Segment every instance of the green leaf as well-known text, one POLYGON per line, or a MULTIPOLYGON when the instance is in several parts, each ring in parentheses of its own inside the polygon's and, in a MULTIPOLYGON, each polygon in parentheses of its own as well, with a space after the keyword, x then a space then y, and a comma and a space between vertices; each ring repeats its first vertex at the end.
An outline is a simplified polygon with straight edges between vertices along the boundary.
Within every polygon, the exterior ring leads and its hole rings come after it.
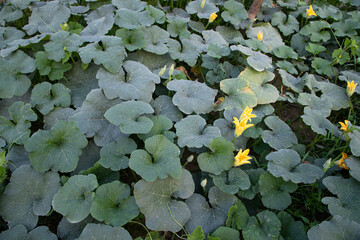
POLYGON ((27 230, 25 226, 21 224, 20 224, 0 233, 0 239, 6 239, 21 240, 25 239, 27 234, 27 230))
POLYGON ((188 31, 187 26, 187 22, 185 19, 179 18, 175 18, 173 19, 168 19, 167 31, 170 35, 171 37, 175 38, 178 36, 183 38, 187 38, 192 34, 188 31))
POLYGON ((172 99, 173 102, 183 113, 190 114, 194 112, 197 114, 204 114, 209 112, 213 110, 215 98, 217 91, 207 86, 206 84, 195 81, 185 80, 174 80, 166 84, 167 88, 172 91, 176 91, 176 92, 172 99))
MULTIPOLYGON (((244 171, 239 168, 232 168, 227 172, 223 172, 219 175, 218 176, 214 175, 212 175, 213 181, 216 186, 221 190, 224 192, 232 194, 236 194, 239 190, 239 189, 244 190, 249 189, 251 185, 250 180, 248 176, 244 171)), ((200 155, 198 158, 198 161, 199 165, 200 165, 200 155)), ((232 154, 232 164, 234 161, 233 155, 232 154)), ((200 168, 203 170, 201 167, 200 168)))
POLYGON ((346 167, 347 165, 350 169, 350 175, 358 181, 360 182, 360 159, 356 157, 352 156, 350 156, 350 158, 346 160, 346 167))
POLYGON ((262 135, 263 139, 264 142, 268 144, 273 148, 277 150, 284 149, 288 148, 298 143, 297 137, 296 136, 292 131, 290 127, 278 117, 276 116, 270 116, 265 119, 265 124, 273 131, 267 130, 263 131, 262 135))
POLYGON ((206 123, 205 119, 198 115, 189 115, 174 125, 176 129, 176 134, 178 137, 178 145, 181 147, 187 146, 190 147, 201 148, 203 145, 208 146, 211 140, 214 138, 221 136, 220 130, 216 127, 210 126, 205 127, 206 123))
POLYGON ((291 47, 284 45, 274 49, 273 53, 276 54, 274 55, 280 58, 287 59, 291 58, 292 59, 297 59, 298 57, 298 55, 291 47))
POLYGON ((33 229, 37 224, 38 220, 38 216, 45 216, 51 211, 51 202, 55 194, 58 190, 60 186, 60 180, 59 175, 55 172, 50 171, 46 173, 40 173, 35 170, 29 165, 23 165, 14 171, 11 176, 10 181, 5 190, 2 194, 0 200, 0 213, 3 219, 8 222, 10 229, 18 224, 23 224, 29 229, 33 229))
POLYGON ((281 223, 275 214, 276 213, 270 212, 272 211, 265 210, 265 211, 258 213, 255 218, 255 216, 251 216, 247 225, 244 229, 243 228, 242 234, 245 240, 267 240, 271 239, 274 240, 278 239, 279 235, 280 235, 281 223))
POLYGON ((295 221, 292 216, 288 213, 284 211, 282 211, 277 214, 277 216, 281 223, 281 236, 285 239, 300 240, 307 239, 305 230, 304 225, 302 221, 295 221))
POLYGON ((144 180, 139 180, 134 187, 134 195, 136 203, 139 207, 141 212, 145 215, 145 222, 147 227, 153 230, 160 231, 169 231, 176 232, 182 229, 182 225, 184 225, 190 217, 191 213, 188 205, 179 199, 186 199, 193 195, 195 187, 191 174, 187 170, 183 169, 180 179, 175 179, 171 177, 164 179, 158 179, 153 182, 147 182, 144 180))
POLYGON ((98 146, 102 146, 113 141, 121 135, 122 135, 118 126, 116 126, 107 121, 104 114, 107 110, 113 106, 122 102, 122 100, 118 98, 111 100, 107 99, 101 89, 93 89, 87 96, 81 107, 78 108, 70 118, 71 121, 75 121, 78 127, 82 133, 86 134, 87 137, 94 137, 94 141, 98 146))
POLYGON ((294 16, 290 15, 286 15, 286 14, 280 11, 274 13, 271 20, 271 24, 274 26, 277 26, 284 36, 288 36, 295 32, 298 32, 299 30, 299 23, 294 16))
POLYGON ((322 180, 323 184, 327 187, 329 191, 338 197, 326 197, 322 199, 322 203, 328 206, 330 212, 333 216, 338 215, 345 218, 355 221, 359 223, 360 221, 360 208, 357 203, 360 195, 360 183, 352 178, 346 179, 341 178, 343 177, 333 176, 329 176, 322 180))
POLYGON ((116 74, 121 70, 122 63, 126 56, 126 52, 121 38, 113 36, 104 36, 101 40, 102 45, 100 46, 98 42, 92 43, 84 47, 80 48, 78 52, 83 63, 88 64, 93 60, 95 64, 99 65, 101 64, 110 72, 116 74))
POLYGON ((316 72, 320 74, 324 74, 328 76, 328 77, 332 77, 334 74, 334 70, 332 69, 331 62, 327 60, 320 58, 315 57, 313 61, 312 59, 311 65, 316 71, 316 72))
POLYGON ((269 161, 268 166, 268 171, 276 177, 282 177, 286 181, 291 181, 294 183, 302 183, 309 184, 313 183, 318 179, 322 177, 324 173, 323 173, 322 169, 314 165, 307 163, 302 163, 299 154, 295 151, 291 149, 282 149, 276 152, 272 152, 265 157, 269 161))
POLYGON ((169 33, 161 28, 155 25, 148 28, 144 28, 144 33, 146 44, 144 48, 145 51, 153 53, 160 55, 164 54, 168 52, 168 48, 166 44, 169 40, 169 33))
POLYGON ((360 28, 360 27, 357 20, 351 19, 346 19, 341 21, 332 23, 331 26, 331 27, 335 29, 335 33, 334 34, 339 37, 344 37, 346 36, 351 38, 352 37, 358 34, 356 30, 360 28))
POLYGON ((186 7, 186 11, 190 14, 194 14, 196 13, 199 18, 202 19, 209 19, 210 15, 214 12, 218 12, 219 10, 214 3, 210 1, 206 1, 204 6, 202 10, 201 8, 202 0, 196 0, 188 3, 186 7))
POLYGON ((249 177, 251 183, 251 187, 249 189, 245 190, 239 190, 238 195, 239 196, 250 200, 254 198, 257 193, 259 193, 259 180, 261 176, 265 171, 265 170, 261 168, 256 168, 258 169, 253 169, 245 170, 246 173, 249 177))
POLYGON ((170 39, 167 43, 170 55, 174 60, 177 60, 186 62, 189 66, 194 67, 200 54, 200 52, 194 44, 188 39, 183 39, 181 40, 181 44, 177 41, 173 39, 170 39))
POLYGON ((230 208, 228 212, 228 217, 226 221, 226 226, 238 230, 242 230, 247 224, 249 219, 249 215, 247 210, 245 206, 242 202, 241 200, 237 199, 234 205, 231 207, 230 208))
POLYGON ((153 103, 151 104, 155 111, 156 115, 161 115, 165 116, 174 122, 176 122, 180 121, 183 117, 183 116, 180 110, 172 103, 172 99, 166 95, 162 95, 158 97, 157 97, 153 103))
POLYGON ((82 221, 77 223, 70 223, 64 216, 61 220, 57 228, 57 234, 60 239, 69 240, 78 238, 83 230, 87 224, 92 222, 94 220, 93 219, 90 215, 82 221))
POLYGON ((153 5, 147 5, 146 8, 147 10, 150 14, 153 19, 154 17, 154 19, 157 23, 162 24, 165 22, 165 13, 161 10, 152 6, 153 5))
POLYGON ((216 187, 211 187, 208 194, 209 204, 207 201, 202 195, 195 193, 189 198, 186 201, 189 207, 191 212, 191 218, 187 221, 185 226, 186 230, 191 232, 195 230, 196 227, 201 226, 205 235, 212 232, 225 223, 229 209, 235 202, 236 198, 234 195, 228 194, 221 191, 216 187))
POLYGON ((222 240, 240 240, 240 235, 239 231, 236 230, 228 227, 221 226, 214 232, 213 232, 211 236, 214 237, 218 237, 222 240))
POLYGON ((116 239, 127 240, 131 240, 132 238, 128 232, 128 231, 121 227, 112 227, 107 225, 101 224, 90 223, 85 226, 85 227, 81 234, 77 240, 90 240, 88 239, 99 240, 104 239, 104 237, 106 237, 105 239, 116 239))
POLYGON ((310 112, 312 111, 324 117, 328 117, 330 114, 332 109, 332 105, 330 101, 329 101, 325 98, 320 98, 318 97, 314 94, 304 93, 300 93, 298 99, 298 101, 301 105, 305 106, 304 111, 306 114, 309 110, 310 112))
POLYGON ((350 143, 350 147, 352 154, 354 154, 356 156, 360 156, 360 147, 359 149, 360 143, 360 132, 358 131, 352 131, 354 132, 350 132, 349 135, 351 140, 350 143))
POLYGON ((22 144, 29 138, 30 134, 31 121, 37 121, 37 116, 31 108, 31 104, 26 104, 20 101, 16 101, 8 109, 12 121, 11 121, 4 117, 0 115, 0 135, 9 145, 14 143, 18 144, 22 144))
POLYGON ((31 82, 29 78, 24 74, 33 72, 35 69, 35 63, 34 59, 30 57, 26 54, 20 50, 12 54, 7 57, 0 57, 0 98, 11 98, 15 95, 16 96, 21 96, 30 88, 31 82))
POLYGON ((337 240, 358 239, 360 236, 360 225, 359 223, 340 216, 335 216, 329 221, 324 221, 319 224, 314 226, 310 228, 307 234, 309 240, 337 240))
POLYGON ((307 110, 304 115, 301 116, 302 120, 303 118, 304 123, 311 127, 312 130, 317 133, 326 136, 327 134, 327 130, 339 136, 341 134, 340 133, 336 126, 322 115, 316 112, 317 111, 307 110))
POLYGON ((124 28, 117 30, 115 35, 118 37, 122 38, 124 44, 127 50, 132 51, 144 48, 146 45, 145 37, 144 36, 144 32, 140 29, 129 30, 124 28))
POLYGON ((128 167, 129 159, 127 155, 131 154, 137 147, 135 141, 130 138, 122 137, 121 136, 112 142, 107 144, 102 148, 100 152, 100 157, 101 155, 99 162, 103 167, 108 168, 109 168, 114 171, 118 171, 122 169, 126 169, 128 167))
POLYGON ((278 30, 272 26, 271 25, 270 23, 263 23, 261 24, 260 24, 255 27, 250 27, 246 32, 246 33, 249 39, 250 38, 256 39, 259 31, 263 32, 263 38, 261 42, 265 45, 269 52, 270 52, 279 47, 283 45, 284 45, 282 38, 278 30))
POLYGON ((305 85, 305 80, 307 75, 304 75, 304 76, 300 78, 298 77, 296 78, 290 74, 285 72, 285 71, 280 69, 279 72, 281 76, 282 80, 282 82, 285 86, 289 87, 294 91, 297 93, 301 93, 302 92, 305 85))
POLYGON ((199 227, 196 228, 192 233, 187 236, 187 240, 203 240, 205 237, 202 229, 200 225, 199 227))
POLYGON ((80 171, 79 174, 82 175, 89 175, 94 174, 96 177, 99 185, 100 185, 112 182, 118 180, 120 177, 120 172, 118 171, 113 171, 109 169, 103 167, 99 162, 95 162, 91 167, 85 170, 80 171))
POLYGON ((325 51, 327 49, 321 45, 312 43, 309 43, 305 48, 308 52, 312 53, 314 56, 321 52, 325 51))
POLYGON ((70 9, 66 7, 61 3, 56 1, 46 2, 46 4, 40 7, 34 8, 32 9, 32 13, 29 19, 28 24, 22 28, 27 32, 28 35, 34 35, 37 31, 41 33, 53 33, 61 30, 60 25, 67 21, 70 17, 71 13, 70 9))
POLYGON ((99 79, 99 86, 103 89, 105 96, 109 99, 119 98, 126 100, 140 100, 148 103, 152 99, 152 95, 155 89, 155 83, 160 83, 160 78, 156 75, 151 72, 146 66, 138 62, 132 61, 125 61, 122 68, 116 73, 109 72, 102 68, 100 68, 96 76, 97 79, 99 79))
POLYGON ((311 21, 301 29, 299 33, 304 36, 310 36, 310 40, 313 42, 318 42, 322 41, 324 42, 328 41, 331 37, 329 32, 325 30, 322 29, 325 29, 330 28, 330 24, 324 21, 311 21))
POLYGON ((266 70, 264 69, 272 68, 272 59, 266 55, 263 54, 257 51, 254 51, 249 48, 245 47, 241 45, 233 45, 229 48, 233 51, 237 50, 248 56, 250 56, 246 59, 248 64, 257 71, 260 72, 266 70))
POLYGON ((318 16, 324 19, 332 18, 333 19, 337 21, 341 20, 343 16, 342 11, 338 8, 332 5, 324 5, 320 7, 319 7, 316 12, 318 16))
POLYGON ((24 239, 28 240, 45 239, 52 240, 56 240, 58 239, 56 235, 51 232, 50 231, 47 226, 40 226, 27 233, 27 230, 24 225, 16 225, 15 227, 8 229, 10 230, 5 231, 0 234, 0 239, 5 239, 20 240, 24 239))
POLYGON ((176 179, 180 178, 182 173, 181 169, 182 169, 180 162, 180 150, 176 145, 171 142, 163 135, 156 135, 152 137, 145 140, 145 147, 146 151, 141 149, 133 151, 130 158, 129 163, 130 168, 132 169, 144 179, 149 182, 153 182, 159 177, 160 179, 164 179, 168 177, 168 175, 176 179))
POLYGON ((198 163, 201 170, 207 172, 212 173, 218 175, 225 170, 229 170, 233 166, 234 160, 234 156, 233 151, 235 151, 234 145, 230 142, 222 137, 218 137, 212 139, 209 144, 210 153, 203 153, 198 156, 198 163))
POLYGON ((32 164, 37 171, 44 172, 50 169, 55 171, 68 172, 74 171, 76 167, 83 148, 87 145, 88 142, 86 138, 79 130, 74 122, 69 122, 60 120, 52 127, 50 131, 40 130, 33 134, 25 144, 25 148, 30 154, 30 160, 32 164))
POLYGON ((318 84, 318 88, 321 89, 322 93, 321 98, 332 103, 332 109, 335 110, 345 109, 349 107, 349 105, 348 98, 346 93, 346 89, 335 84, 327 82, 319 82, 318 84))
POLYGON ((54 210, 65 216, 67 220, 71 223, 76 223, 81 221, 87 217, 90 212, 90 208, 94 201, 94 196, 96 194, 92 191, 99 186, 95 175, 91 174, 87 176, 83 175, 77 175, 70 177, 68 181, 63 185, 55 195, 52 204, 54 210))
POLYGON ((71 97, 72 101, 71 102, 76 108, 80 107, 86 98, 87 94, 93 89, 98 88, 98 82, 95 76, 99 68, 96 64, 91 64, 84 70, 82 69, 80 61, 72 65, 73 66, 71 70, 65 73, 65 78, 68 80, 60 80, 60 83, 64 84, 68 88, 71 90, 71 97))
POLYGON ((31 104, 35 107, 44 115, 48 114, 52 110, 53 110, 55 106, 65 107, 69 107, 71 102, 70 89, 66 88, 63 84, 57 83, 53 85, 48 82, 43 82, 34 86, 31 96, 31 104))
POLYGON ((124 184, 119 181, 113 181, 113 182, 101 185, 97 188, 94 200, 95 200, 90 209, 90 213, 96 220, 100 221, 104 221, 106 224, 114 226, 122 226, 137 216, 138 216, 139 212, 138 206, 136 204, 133 196, 130 196, 130 188, 128 185, 124 184))
POLYGON ((135 11, 139 11, 143 10, 146 6, 146 3, 140 0, 112 0, 112 4, 119 9, 127 9, 135 11))
POLYGON ((39 71, 40 75, 45 76, 43 75, 48 76, 51 81, 63 79, 64 73, 72 68, 72 66, 69 62, 64 64, 62 63, 49 60, 46 52, 42 51, 38 51, 35 55, 36 58, 35 63, 36 67, 39 71))
POLYGON ((0 27, 0 38, 1 42, 0 43, 0 47, 1 49, 6 47, 7 44, 12 42, 16 40, 22 39, 25 35, 25 33, 13 27, 0 27))
POLYGON ((147 103, 140 101, 127 101, 116 105, 110 108, 105 112, 104 117, 111 123, 120 127, 121 132, 125 134, 144 134, 149 133, 154 123, 147 117, 142 115, 154 113, 154 111, 151 106, 147 103))
POLYGON ((155 135, 160 134, 164 135, 165 136, 171 141, 176 137, 175 133, 171 131, 167 131, 170 130, 173 126, 173 125, 172 121, 168 118, 164 116, 160 115, 161 116, 153 116, 150 118, 153 123, 153 127, 151 129, 149 133, 145 134, 138 134, 138 137, 143 140, 145 140, 155 135))
POLYGON ((249 83, 247 80, 238 78, 233 78, 229 79, 225 79, 220 82, 220 88, 226 95, 223 102, 218 105, 217 110, 221 110, 231 108, 237 108, 244 109, 248 106, 249 107, 255 107, 257 104, 257 99, 255 94, 249 87, 249 83))
POLYGON ((268 172, 267 172, 260 176, 259 183, 259 187, 260 193, 262 197, 261 200, 265 207, 277 210, 283 210, 287 208, 291 203, 291 197, 289 193, 294 193, 297 189, 297 184, 290 181, 285 181, 281 178, 277 178, 268 172))
POLYGON ((276 64, 277 67, 282 69, 279 70, 282 70, 283 69, 292 74, 298 74, 298 72, 292 63, 291 63, 287 61, 278 61, 276 64))
POLYGON ((259 72, 254 70, 250 68, 246 68, 245 70, 241 72, 238 78, 242 80, 246 80, 249 84, 250 89, 255 93, 257 100, 257 104, 262 104, 275 103, 279 96, 278 90, 271 84, 265 84, 272 81, 275 75, 272 73, 268 71, 259 72))
POLYGON ((47 55, 48 59, 53 60, 58 62, 65 57, 65 53, 66 51, 71 52, 76 52, 79 48, 80 45, 82 45, 82 41, 79 35, 70 33, 65 31, 59 31, 57 32, 51 36, 50 41, 44 45, 44 48, 47 53, 47 55))
POLYGON ((335 62, 338 63, 341 65, 345 64, 347 61, 351 60, 351 58, 348 52, 347 52, 343 49, 339 48, 341 49, 335 49, 332 54, 332 58, 337 61, 335 62))
POLYGON ((128 9, 124 8, 122 8, 116 11, 115 20, 115 24, 121 28, 132 29, 137 29, 141 27, 142 26, 151 26, 155 21, 151 16, 149 12, 147 11, 143 11, 141 12, 128 9))
POLYGON ((242 3, 237 2, 233 0, 229 0, 231 1, 226 1, 224 4, 224 8, 227 10, 222 12, 221 16, 225 22, 229 22, 235 26, 235 27, 239 26, 242 21, 248 18, 248 14, 242 3))

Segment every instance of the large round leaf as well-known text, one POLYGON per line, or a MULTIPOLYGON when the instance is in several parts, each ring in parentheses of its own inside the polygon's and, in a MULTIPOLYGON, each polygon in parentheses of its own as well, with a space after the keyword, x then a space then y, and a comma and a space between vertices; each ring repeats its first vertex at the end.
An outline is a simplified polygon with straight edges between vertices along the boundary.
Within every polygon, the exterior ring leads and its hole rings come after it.
POLYGON ((112 227, 107 225, 101 224, 90 223, 86 225, 86 226, 79 237, 75 240, 90 240, 88 239, 97 240, 109 240, 116 239, 127 240, 131 240, 132 238, 128 232, 128 231, 121 227, 112 227))
POLYGON ((57 227, 57 235, 60 239, 65 240, 71 240, 75 239, 80 236, 80 235, 84 228, 87 224, 92 222, 94 220, 93 219, 90 215, 82 221, 77 223, 70 223, 64 216, 61 220, 58 226, 57 227))
POLYGON ((214 12, 220 11, 219 10, 214 3, 210 1, 206 1, 204 6, 205 7, 201 8, 202 0, 196 0, 188 3, 186 7, 186 11, 190 14, 194 14, 196 13, 199 18, 205 19, 209 19, 210 15, 214 12))
POLYGON ((282 177, 286 181, 291 181, 295 183, 304 183, 308 184, 313 183, 318 179, 322 177, 323 173, 322 169, 314 165, 307 163, 302 163, 299 154, 295 150, 289 149, 283 149, 271 153, 266 156, 266 159, 269 160, 268 167, 268 171, 276 177, 282 177))
POLYGON ((70 120, 75 121, 81 132, 83 132, 88 137, 94 137, 94 141, 98 146, 102 146, 113 141, 122 134, 121 133, 119 127, 112 124, 104 118, 104 114, 107 110, 113 106, 122 102, 122 100, 118 98, 111 100, 107 99, 101 89, 93 89, 87 96, 81 107, 77 109, 74 113, 70 118, 70 120))
POLYGON ((246 33, 249 38, 257 38, 257 35, 259 31, 263 32, 263 38, 261 42, 261 43, 265 45, 266 47, 270 52, 279 47, 283 45, 284 45, 282 38, 278 30, 272 26, 271 25, 270 23, 262 23, 255 27, 250 27, 247 31, 246 33))
POLYGON ((180 110, 172 103, 172 99, 168 96, 166 95, 162 95, 157 98, 151 104, 155 111, 156 115, 163 115, 165 116, 174 122, 176 122, 180 121, 183 117, 183 116, 180 110))
POLYGON ((90 174, 88 175, 77 175, 70 177, 68 181, 59 190, 55 195, 52 204, 54 210, 65 216, 70 223, 76 223, 81 221, 87 217, 90 212, 90 208, 94 201, 94 197, 95 193, 92 191, 99 186, 95 175, 90 174))
POLYGON ((269 68, 272 68, 272 59, 266 55, 261 53, 261 52, 251 50, 250 48, 240 45, 233 45, 230 47, 232 51, 239 51, 248 56, 247 60, 246 58, 248 64, 257 71, 262 71, 269 68))
POLYGON ((130 196, 130 188, 128 185, 124 184, 119 181, 114 181, 110 183, 104 184, 97 188, 95 198, 90 210, 91 215, 98 221, 104 221, 106 224, 114 226, 121 226, 125 224, 129 221, 138 216, 139 212, 138 207, 135 202, 134 197, 130 196))
POLYGON ((141 149, 133 151, 130 158, 129 164, 130 168, 136 172, 143 178, 147 181, 154 182, 158 177, 164 179, 169 175, 174 178, 179 179, 182 173, 179 155, 180 155, 180 149, 176 145, 171 142, 163 135, 156 135, 152 137, 145 140, 145 147, 146 151, 141 149))
POLYGON ((46 173, 40 173, 35 170, 29 165, 23 165, 15 170, 11 175, 10 182, 1 196, 0 201, 0 213, 4 220, 8 222, 9 226, 13 227, 18 224, 23 224, 29 229, 33 229, 37 224, 38 220, 38 216, 45 216, 51 209, 51 202, 55 194, 58 190, 60 186, 60 180, 59 175, 55 172, 50 171, 46 173))
POLYGON ((119 137, 119 138, 103 147, 100 152, 100 161, 99 159, 100 164, 106 168, 109 168, 114 171, 119 171, 120 169, 124 169, 128 167, 128 165, 129 159, 127 155, 132 153, 137 147, 135 141, 130 138, 123 137, 119 137))
POLYGON ((167 131, 170 130, 173 126, 173 124, 171 120, 165 116, 159 115, 161 116, 153 116, 150 118, 153 123, 153 127, 151 129, 149 133, 145 134, 138 134, 138 137, 143 140, 144 140, 158 134, 161 134, 165 136, 172 142, 175 137, 175 133, 171 131, 167 131))
POLYGON ((340 216, 335 216, 329 221, 324 221, 319 224, 314 226, 310 228, 307 234, 309 240, 343 240, 360 239, 360 225, 359 223, 340 216))
POLYGON ((186 230, 190 232, 194 231, 197 226, 201 226, 205 234, 212 232, 225 223, 225 221, 227 218, 230 207, 235 203, 236 197, 233 195, 223 192, 216 187, 211 187, 208 194, 209 204, 207 201, 202 195, 196 193, 191 196, 186 202, 188 204, 191 211, 191 218, 187 222, 185 226, 186 230))
POLYGON ((110 108, 106 111, 104 115, 107 120, 111 123, 119 126, 121 131, 125 134, 145 134, 149 132, 153 126, 153 122, 149 118, 141 115, 150 114, 154 112, 153 108, 147 103, 140 101, 127 101, 116 105, 110 108))
POLYGON ((99 85, 104 91, 105 96, 109 99, 119 98, 126 100, 135 100, 137 99, 146 102, 150 102, 153 93, 155 89, 155 83, 160 83, 160 78, 156 75, 151 72, 146 66, 138 62, 128 60, 124 62, 123 66, 115 73, 109 72, 102 68, 100 68, 96 76, 97 79, 99 79, 99 85))
POLYGON ((251 200, 252 199, 256 196, 257 193, 259 193, 259 180, 262 175, 265 171, 265 170, 261 168, 256 168, 258 169, 253 169, 245 170, 245 172, 249 177, 251 183, 251 187, 249 189, 245 190, 239 190, 238 195, 240 197, 251 200))
POLYGON ((215 98, 217 91, 209 87, 204 83, 200 83, 196 81, 184 80, 175 80, 168 83, 167 86, 168 89, 176 92, 172 99, 174 105, 178 106, 181 111, 187 114, 191 114, 193 111, 197 114, 204 114, 209 112, 213 110, 215 98))
POLYGON ((277 214, 277 216, 281 223, 281 236, 285 239, 298 240, 302 240, 306 239, 306 234, 304 225, 302 221, 295 221, 292 216, 288 213, 284 211, 282 211, 277 214))
POLYGON ((222 137, 218 137, 211 140, 209 144, 209 147, 211 151, 210 153, 204 153, 200 154, 198 158, 198 162, 199 166, 202 171, 209 172, 218 175, 225 170, 229 170, 233 166, 234 160, 234 154, 235 148, 233 144, 227 140, 222 137))
POLYGON ((176 232, 182 229, 182 227, 187 221, 190 218, 191 212, 188 205, 179 199, 187 199, 193 194, 195 187, 191 174, 187 170, 183 169, 182 174, 180 179, 175 179, 171 177, 164 179, 159 179, 153 182, 146 182, 145 180, 141 180, 136 183, 134 187, 134 195, 136 202, 139 207, 141 212, 145 215, 146 225, 150 229, 158 231, 169 231, 176 232))
POLYGON ((334 176, 330 176, 323 179, 323 183, 328 189, 332 193, 337 195, 337 197, 326 197, 322 199, 322 203, 328 206, 330 212, 333 216, 338 215, 360 223, 360 205, 358 204, 360 196, 360 183, 352 178, 346 179, 341 178, 343 177, 334 176))
POLYGON ((266 124, 273 131, 267 130, 263 131, 262 138, 263 136, 263 141, 268 144, 273 148, 277 150, 288 148, 298 143, 298 141, 295 134, 292 132, 290 127, 278 117, 276 116, 269 116, 264 120, 266 124))
POLYGON ((74 171, 76 167, 83 148, 89 143, 86 138, 79 130, 74 122, 61 121, 59 121, 52 127, 50 131, 39 130, 31 136, 25 145, 25 149, 30 153, 30 160, 36 170, 44 172, 50 169, 55 171, 68 172, 74 171))
POLYGON ((261 199, 263 204, 267 207, 273 209, 279 210, 283 210, 287 208, 291 203, 291 197, 289 193, 296 191, 298 185, 290 181, 286 182, 281 178, 277 178, 272 175, 268 172, 267 172, 260 176, 259 183, 259 187, 260 193, 262 197, 261 199))
POLYGON ((229 108, 237 108, 244 109, 248 106, 249 107, 255 107, 257 104, 257 99, 255 94, 249 87, 249 82, 243 79, 237 78, 232 78, 230 79, 225 79, 220 82, 220 89, 227 95, 224 99, 222 103, 220 103, 217 109, 221 110, 229 108))
POLYGON ((354 156, 352 156, 347 160, 346 161, 346 167, 347 165, 350 169, 350 171, 349 171, 352 177, 356 179, 356 180, 360 182, 360 159, 354 156))
POLYGON ((229 211, 228 212, 228 217, 226 221, 226 226, 234 229, 241 230, 246 226, 249 219, 249 215, 247 210, 245 206, 241 200, 237 199, 234 205, 230 207, 229 211))
POLYGON ((242 21, 248 18, 248 14, 243 4, 234 0, 229 0, 231 1, 226 1, 224 4, 224 9, 225 7, 226 11, 222 12, 221 17, 223 18, 225 22, 229 22, 232 24, 236 27, 238 27, 242 21))
POLYGON ((259 72, 249 68, 247 68, 239 74, 239 79, 244 79, 248 81, 250 89, 255 93, 257 100, 257 104, 261 104, 275 103, 279 96, 279 92, 278 91, 274 86, 270 84, 265 84, 267 83, 273 80, 273 79, 275 75, 272 73, 268 71, 259 72))
POLYGON ((245 240, 261 240, 278 239, 280 234, 281 224, 280 220, 277 218, 276 214, 270 211, 266 210, 265 211, 258 213, 255 218, 255 216, 251 216, 247 225, 244 229, 243 228, 242 234, 245 240))
MULTIPOLYGON (((212 175, 213 181, 216 186, 221 190, 227 193, 234 194, 235 194, 240 190, 238 189, 244 190, 249 189, 251 185, 248 175, 242 170, 239 168, 232 168, 227 172, 222 172, 220 175, 216 176, 217 175, 212 175)), ((198 160, 199 162, 199 157, 198 160)))
POLYGON ((19 144, 23 144, 29 137, 31 131, 29 129, 31 125, 30 121, 37 121, 37 116, 33 110, 31 109, 31 105, 20 101, 16 101, 8 109, 12 121, 11 121, 4 117, 0 115, 0 135, 9 145, 14 143, 19 144))
POLYGON ((201 116, 197 115, 190 115, 175 124, 176 132, 177 137, 178 135, 178 145, 183 148, 184 146, 200 148, 204 145, 206 146, 210 143, 211 139, 221 136, 220 130, 216 127, 210 126, 205 127, 206 122, 201 116))
POLYGON ((168 52, 168 48, 167 48, 166 44, 169 40, 169 33, 163 29, 155 25, 148 28, 144 28, 144 33, 145 37, 146 45, 144 49, 145 51, 153 53, 160 55, 162 55, 168 52))

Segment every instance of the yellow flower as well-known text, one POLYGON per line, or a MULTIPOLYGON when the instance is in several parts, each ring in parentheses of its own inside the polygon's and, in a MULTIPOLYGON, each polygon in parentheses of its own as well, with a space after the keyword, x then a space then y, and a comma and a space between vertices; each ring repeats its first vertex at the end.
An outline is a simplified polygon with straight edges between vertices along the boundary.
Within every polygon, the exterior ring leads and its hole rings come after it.
POLYGON ((203 8, 204 8, 206 0, 203 0, 201 4, 201 13, 203 8))
POLYGON ((349 82, 348 80, 347 84, 347 88, 346 90, 349 97, 351 97, 355 91, 356 86, 359 84, 357 82, 355 85, 354 81, 349 82))
POLYGON ((344 169, 349 170, 349 169, 346 165, 344 160, 347 159, 348 159, 348 157, 346 153, 342 152, 342 158, 335 163, 339 166, 339 167, 344 169))
POLYGON ((340 129, 344 131, 347 131, 348 129, 348 127, 349 123, 348 125, 349 121, 347 120, 343 121, 346 123, 340 122, 338 123, 342 126, 341 127, 340 129))
POLYGON ((306 9, 306 17, 309 18, 311 16, 317 16, 317 15, 313 10, 312 5, 310 5, 309 9, 306 9))
POLYGON ((214 12, 210 15, 209 22, 210 23, 211 23, 216 19, 218 15, 217 16, 216 12, 214 12))
POLYGON ((257 39, 260 41, 262 41, 263 37, 263 32, 261 31, 259 31, 257 35, 257 39))
POLYGON ((251 122, 251 118, 255 118, 256 116, 255 114, 251 114, 251 113, 253 109, 253 108, 246 107, 242 114, 241 114, 240 118, 240 122, 244 121, 245 119, 246 123, 249 119, 251 122))
POLYGON ((240 150, 237 155, 236 155, 234 159, 235 159, 234 164, 235 167, 245 164, 249 164, 252 163, 248 160, 252 159, 252 158, 248 156, 249 150, 250 149, 247 149, 243 152, 241 148, 240 150))
POLYGON ((233 117, 234 121, 232 122, 234 123, 236 128, 235 129, 235 134, 234 132, 235 137, 240 137, 238 136, 242 135, 243 131, 244 131, 248 128, 254 126, 254 124, 247 124, 247 120, 244 120, 239 122, 239 120, 235 117, 233 117))

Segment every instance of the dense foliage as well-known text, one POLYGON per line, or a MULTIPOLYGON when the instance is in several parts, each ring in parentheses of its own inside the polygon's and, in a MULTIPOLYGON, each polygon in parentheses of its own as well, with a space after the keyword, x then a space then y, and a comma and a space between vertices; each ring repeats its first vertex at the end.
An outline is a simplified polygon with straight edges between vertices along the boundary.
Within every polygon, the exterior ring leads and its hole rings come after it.
POLYGON ((168 1, 114 0, 11 0, 0 3, 0 193, 1 239, 165 239, 213 240, 322 239, 331 240, 360 239, 360 130, 359 123, 360 65, 360 1, 354 0, 311 1, 287 0, 265 0, 254 21, 249 19, 248 11, 253 0, 172 0, 168 1))

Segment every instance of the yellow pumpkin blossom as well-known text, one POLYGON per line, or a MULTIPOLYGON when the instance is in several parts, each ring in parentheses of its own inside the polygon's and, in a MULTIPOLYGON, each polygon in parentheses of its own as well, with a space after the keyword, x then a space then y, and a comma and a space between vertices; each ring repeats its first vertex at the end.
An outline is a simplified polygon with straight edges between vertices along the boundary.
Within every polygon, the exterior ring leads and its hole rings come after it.
POLYGON ((359 84, 357 82, 355 85, 354 81, 349 82, 348 80, 347 84, 347 88, 346 90, 349 97, 351 97, 355 91, 356 86, 359 84))
POLYGON ((344 131, 347 131, 348 130, 349 122, 348 120, 345 120, 343 124, 343 122, 339 122, 339 123, 341 126, 341 128, 340 129, 344 131))
POLYGON ((317 15, 314 11, 312 7, 312 5, 310 5, 308 10, 307 8, 306 11, 306 17, 309 18, 311 16, 317 16, 317 15))
POLYGON ((235 159, 234 164, 235 167, 245 164, 250 164, 252 163, 248 160, 252 159, 252 158, 248 156, 249 152, 249 149, 247 149, 244 151, 243 152, 241 148, 240 150, 237 155, 236 155, 234 159, 235 159))
POLYGON ((233 117, 234 121, 233 122, 235 125, 235 134, 234 132, 235 137, 239 137, 247 128, 254 126, 254 124, 247 124, 247 121, 242 121, 238 122, 240 121, 235 117, 233 117))
POLYGON ((216 12, 214 12, 210 15, 209 22, 210 23, 211 23, 216 19, 218 15, 217 16, 216 12))
POLYGON ((259 31, 257 35, 257 39, 260 41, 262 41, 263 37, 263 32, 261 31, 259 31))
POLYGON ((344 160, 349 158, 346 153, 342 152, 342 158, 335 163, 339 166, 338 167, 348 170, 350 169, 346 166, 345 162, 346 161, 344 160))
POLYGON ((243 120, 247 121, 250 120, 251 122, 251 118, 255 118, 256 116, 255 114, 251 114, 251 113, 253 109, 253 108, 246 107, 242 114, 241 114, 240 118, 240 122, 245 121, 243 120))

